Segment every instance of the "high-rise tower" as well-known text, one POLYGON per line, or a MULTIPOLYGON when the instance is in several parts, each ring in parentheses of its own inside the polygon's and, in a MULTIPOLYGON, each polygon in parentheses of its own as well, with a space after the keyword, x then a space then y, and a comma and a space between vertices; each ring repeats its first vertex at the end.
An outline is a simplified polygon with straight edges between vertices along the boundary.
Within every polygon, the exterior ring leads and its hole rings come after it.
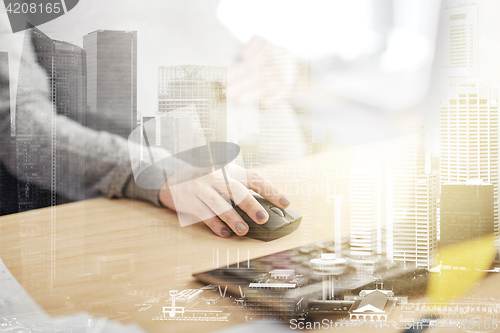
POLYGON ((440 170, 441 184, 452 183, 464 184, 470 180, 480 180, 493 186, 495 238, 498 246, 498 160, 499 156, 498 137, 499 132, 498 121, 498 112, 499 92, 498 88, 490 87, 489 80, 485 80, 479 77, 478 12, 477 5, 473 3, 444 8, 444 18, 447 23, 445 57, 442 67, 440 109, 441 152, 440 170))
POLYGON ((377 253, 378 230, 378 226, 381 222, 380 219, 379 208, 381 204, 381 186, 378 168, 359 167, 351 169, 350 180, 350 234, 351 258, 364 258, 368 259, 377 253))
POLYGON ((499 157, 498 134, 499 136, 498 117, 499 89, 491 87, 487 84, 479 84, 475 81, 456 79, 443 94, 441 100, 441 117, 440 121, 441 137, 441 184, 452 182, 466 183, 468 179, 478 179, 493 185, 495 232, 498 237, 498 196, 499 174, 498 167, 499 157))
POLYGON ((437 177, 433 174, 427 174, 425 168, 425 136, 423 126, 415 126, 412 133, 406 137, 399 139, 394 145, 392 161, 392 182, 391 186, 392 206, 391 220, 388 227, 389 238, 388 243, 389 247, 387 251, 390 259, 419 267, 432 268, 435 264, 435 257, 437 246, 437 177))
POLYGON ((157 117, 162 117, 173 111, 184 113, 193 111, 199 120, 202 133, 195 133, 205 137, 206 142, 223 142, 227 140, 227 136, 226 77, 226 67, 184 65, 182 66, 163 66, 159 68, 158 109, 157 117))
MULTIPOLYGON (((0 215, 14 213, 18 212, 17 179, 9 172, 6 167, 0 164, 0 192, 2 195, 0 198, 0 215)), ((3 76, 4 80, 0 81, 0 86, 2 86, 2 92, 0 99, 4 105, 10 106, 10 85, 9 56, 7 52, 0 52, 0 67, 3 72, 7 74, 3 76)), ((8 137, 4 137, 0 139, 0 146, 3 147, 11 146, 11 150, 15 145, 15 138, 12 136, 13 126, 5 126, 0 129, 6 133, 8 133, 8 137)))
POLYGON ((91 118, 99 120, 87 125, 98 130, 105 130, 127 138, 137 123, 137 31, 120 31, 98 30, 83 36, 83 46, 86 51, 87 61, 87 102, 90 114, 98 116, 91 118))
POLYGON ((37 55, 38 62, 45 70, 50 80, 53 81, 56 91, 51 91, 52 99, 57 109, 57 113, 65 115, 83 124, 85 120, 86 107, 87 103, 86 95, 87 86, 86 82, 87 78, 86 58, 86 54, 85 50, 76 45, 66 42, 52 39, 34 26, 31 30, 31 37, 34 49, 37 55))
POLYGON ((444 19, 446 23, 445 28, 446 39, 445 50, 446 57, 443 72, 445 77, 450 78, 476 78, 478 74, 478 10, 476 4, 462 4, 455 7, 449 7, 444 9, 444 19))
MULTIPOLYGON (((86 112, 86 57, 85 50, 76 45, 64 41, 54 40, 35 27, 30 29, 31 42, 37 57, 38 62, 45 71, 51 88, 50 91, 52 102, 56 112, 66 116, 82 124, 85 124, 86 112)), ((71 161, 71 167, 76 167, 81 168, 82 172, 79 172, 81 179, 72 179, 72 184, 63 190, 64 192, 72 194, 72 197, 85 197, 85 191, 83 187, 84 182, 83 178, 85 165, 85 160, 84 153, 76 159, 71 161)), ((70 167, 70 162, 67 157, 57 154, 54 158, 57 169, 62 170, 70 167)), ((60 172, 55 175, 55 184, 61 184, 60 179, 66 175, 60 172)), ((60 142, 61 138, 57 138, 56 144, 72 144, 72 142, 60 142)), ((61 191, 60 185, 58 185, 58 191, 61 191)), ((79 141, 85 138, 78 138, 79 141)))
POLYGON ((273 46, 268 46, 259 59, 259 162, 263 164, 276 164, 295 159, 312 152, 312 118, 310 100, 310 91, 311 87, 310 76, 310 65, 308 61, 300 61, 283 49, 273 46))
MULTIPOLYGON (((84 237, 66 241, 75 235, 66 225, 57 223, 57 215, 61 214, 56 211, 55 205, 65 201, 56 193, 67 193, 72 197, 84 197, 83 179, 72 178, 73 183, 65 188, 61 187, 63 177, 68 176, 66 171, 69 166, 68 156, 61 155, 58 149, 61 145, 71 146, 75 143, 64 139, 59 133, 57 112, 79 120, 84 116, 84 53, 82 49, 69 43, 53 40, 35 27, 26 31, 23 47, 23 60, 20 65, 17 95, 18 100, 30 100, 33 94, 42 94, 50 99, 39 99, 35 107, 17 108, 15 132, 18 206, 20 211, 50 206, 49 214, 42 217, 36 214, 27 218, 20 222, 19 230, 21 245, 26 244, 40 243, 37 251, 22 252, 21 259, 23 266, 23 282, 27 285, 48 286, 52 287, 61 282, 84 273, 83 253, 84 247, 84 237), (32 130, 33 119, 41 123, 40 127, 48 129, 39 133, 32 130), (44 189, 39 184, 45 184, 44 189)), ((71 226, 77 228, 78 235, 84 234, 84 220, 80 219, 71 226)), ((72 167, 84 167, 84 157, 78 157, 70 162, 72 167)), ((73 217, 82 214, 81 210, 72 210, 73 217)))

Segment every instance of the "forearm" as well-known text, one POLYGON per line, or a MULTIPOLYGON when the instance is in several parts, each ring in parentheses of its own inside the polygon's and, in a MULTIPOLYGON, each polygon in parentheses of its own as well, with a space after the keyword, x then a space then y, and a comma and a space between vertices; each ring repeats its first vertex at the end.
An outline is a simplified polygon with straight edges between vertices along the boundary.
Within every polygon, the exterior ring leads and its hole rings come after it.
MULTIPOLYGON (((139 163, 140 156, 134 153, 129 154, 129 147, 133 153, 138 150, 137 144, 128 145, 127 140, 115 135, 90 129, 64 116, 55 114, 55 108, 51 102, 49 89, 45 72, 37 63, 32 50, 25 46, 19 73, 19 82, 16 103, 16 116, 15 145, 7 145, 0 151, 0 162, 19 179, 33 183, 43 188, 54 190, 67 197, 76 200, 95 195, 105 195, 109 197, 127 197, 146 200, 159 206, 157 189, 142 190, 134 182, 131 166, 139 163)), ((0 67, 0 136, 8 137, 10 124, 9 85, 7 78, 8 67, 0 67)), ((173 163, 164 167, 167 176, 177 170, 182 164, 173 163)))

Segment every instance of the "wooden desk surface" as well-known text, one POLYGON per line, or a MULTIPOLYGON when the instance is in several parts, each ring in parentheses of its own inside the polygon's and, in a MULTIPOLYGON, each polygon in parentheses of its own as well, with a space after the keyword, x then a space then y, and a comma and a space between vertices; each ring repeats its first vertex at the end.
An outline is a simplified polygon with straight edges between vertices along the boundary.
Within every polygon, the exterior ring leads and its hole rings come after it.
MULTIPOLYGON (((151 318, 159 313, 137 312, 138 308, 117 310, 113 304, 132 298, 128 293, 167 293, 172 289, 182 290, 194 283, 191 273, 215 268, 217 264, 221 266, 264 255, 320 240, 333 237, 334 228, 332 211, 319 208, 317 212, 305 217, 299 229, 286 237, 268 243, 233 235, 228 239, 219 238, 202 223, 180 228, 175 213, 166 209, 158 208, 146 203, 124 199, 114 200, 100 198, 0 217, 0 257, 23 286, 41 306, 55 315, 84 311, 97 315, 108 316, 118 313, 129 313, 132 321, 138 322, 147 330, 160 332, 171 331, 182 332, 216 330, 232 324, 153 322, 151 318), (51 221, 55 221, 55 228, 51 228, 51 221)), ((278 170, 279 175, 273 179, 282 185, 303 186, 304 178, 297 178, 297 172, 304 172, 307 161, 301 166, 278 170)), ((292 201, 292 207, 299 212, 308 205, 315 205, 313 196, 303 201, 299 191, 288 193, 292 201)), ((150 296, 139 297, 134 303, 147 300, 150 296)), ((308 169, 310 179, 319 175, 308 169)), ((295 191, 290 187, 287 192, 295 191)), ((197 289, 202 285, 194 284, 197 289)))
MULTIPOLYGON (((193 282, 192 273, 215 268, 218 252, 219 266, 237 262, 237 256, 242 260, 253 258, 333 236, 333 226, 326 228, 311 228, 311 234, 305 236, 299 230, 281 239, 266 243, 256 240, 233 235, 228 239, 219 238, 201 223, 181 228, 174 213, 145 203, 123 199, 115 200, 101 198, 58 206, 55 209, 57 227, 55 253, 51 253, 51 218, 52 208, 48 208, 0 217, 1 257, 9 269, 39 304, 48 310, 53 310, 53 315, 82 311, 88 311, 97 315, 109 315, 116 312, 108 306, 91 305, 126 296, 127 291, 137 290, 141 292, 166 292, 170 289, 183 289, 193 282)), ((191 331, 201 324, 205 332, 226 326, 219 324, 166 322, 155 323, 151 322, 152 312, 145 316, 135 316, 136 310, 131 312, 133 320, 137 320, 146 329, 165 332, 164 328, 176 326, 175 331, 191 331)), ((137 297, 145 301, 150 297, 137 297)))
MULTIPOLYGON (((228 239, 220 239, 202 224, 179 227, 176 215, 168 210, 155 207, 147 203, 123 199, 113 200, 101 198, 0 217, 0 257, 23 286, 42 307, 54 316, 86 311, 96 316, 102 316, 127 322, 137 322, 145 329, 152 332, 207 332, 221 329, 243 321, 241 318, 225 323, 151 321, 159 313, 157 307, 144 311, 138 311, 142 303, 160 293, 168 295, 169 290, 202 287, 192 279, 192 273, 209 269, 228 264, 280 251, 334 236, 333 214, 328 203, 315 209, 314 195, 305 200, 301 191, 289 194, 294 208, 299 211, 307 204, 311 206, 299 229, 286 237, 267 243, 234 235, 228 239), (55 220, 55 228, 51 228, 51 222, 55 220)), ((294 169, 283 172, 275 179, 284 179, 282 184, 293 184, 294 169)), ((490 291, 500 295, 494 279, 489 278, 483 283, 490 291)), ((323 173, 311 171, 309 182, 319 184, 323 173)), ((343 223, 341 232, 348 233, 347 226, 343 223)), ((383 332, 397 332, 394 328, 383 332)))

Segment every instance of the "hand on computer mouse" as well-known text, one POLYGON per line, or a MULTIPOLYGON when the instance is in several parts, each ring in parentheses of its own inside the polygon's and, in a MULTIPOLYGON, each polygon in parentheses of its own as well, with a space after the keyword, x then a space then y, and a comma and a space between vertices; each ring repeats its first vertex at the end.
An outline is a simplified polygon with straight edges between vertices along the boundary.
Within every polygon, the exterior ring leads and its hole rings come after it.
POLYGON ((247 224, 226 200, 230 198, 254 221, 259 224, 265 223, 269 217, 266 211, 253 196, 250 190, 255 191, 277 206, 284 209, 289 206, 290 202, 272 183, 257 173, 234 165, 226 166, 229 181, 226 184, 221 169, 201 177, 188 181, 176 183, 175 179, 183 179, 188 174, 196 171, 191 168, 181 169, 169 177, 169 180, 159 192, 159 200, 165 206, 180 213, 186 213, 196 216, 199 221, 203 221, 214 233, 221 237, 229 237, 232 229, 239 236, 245 235, 249 229, 247 224))

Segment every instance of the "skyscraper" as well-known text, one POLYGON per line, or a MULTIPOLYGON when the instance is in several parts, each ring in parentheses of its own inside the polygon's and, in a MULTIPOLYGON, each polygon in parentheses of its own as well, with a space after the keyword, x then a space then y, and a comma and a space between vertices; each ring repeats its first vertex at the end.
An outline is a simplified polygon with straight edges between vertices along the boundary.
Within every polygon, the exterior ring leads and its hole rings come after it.
POLYGON ((444 13, 446 41, 445 48, 445 53, 446 57, 443 72, 445 77, 452 78, 475 78, 478 74, 478 11, 477 6, 474 2, 473 4, 461 4, 457 6, 445 8, 444 13))
POLYGON ((494 232, 494 193, 493 185, 484 182, 480 181, 469 181, 465 183, 453 183, 443 184, 441 188, 441 239, 440 244, 444 246, 466 241, 489 234, 494 232))
POLYGON ((398 140, 394 145, 392 160, 392 181, 390 194, 392 198, 392 209, 391 220, 387 227, 388 237, 387 243, 389 247, 387 251, 390 259, 419 267, 432 268, 435 264, 435 257, 437 246, 437 176, 432 174, 425 174, 425 136, 423 126, 415 126, 411 134, 398 140))
MULTIPOLYGON (((21 112, 16 112, 15 121, 15 130, 18 188, 18 204, 19 211, 24 211, 44 207, 56 205, 57 164, 56 147, 55 104, 51 103, 45 103, 33 108, 25 109, 21 112), (51 131, 45 135, 34 133, 30 130, 30 113, 36 113, 39 117, 51 131), (44 146, 51 147, 51 154, 40 155, 39 150, 44 146), (47 166, 41 170, 35 167, 36 163, 47 166), (51 184, 45 189, 41 188, 36 184, 51 184)), ((50 75, 42 70, 35 62, 21 61, 19 72, 17 99, 21 100, 35 93, 46 94, 45 84, 49 76, 50 91, 56 92, 56 83, 54 71, 50 67, 50 75)), ((33 29, 28 29, 25 34, 23 45, 23 57, 32 52, 34 38, 36 38, 37 31, 33 29)), ((51 42, 47 42, 46 48, 48 53, 52 53, 54 46, 51 42)))
MULTIPOLYGON (((57 113, 64 115, 84 125, 86 118, 86 55, 84 50, 78 46, 62 41, 54 40, 35 27, 30 29, 31 37, 31 41, 39 64, 44 68, 51 87, 51 99, 57 113)), ((65 193, 73 193, 75 197, 84 197, 83 178, 84 173, 82 170, 81 175, 81 179, 73 179, 73 183, 70 187, 65 189, 65 193)), ((70 161, 64 156, 59 154, 54 157, 56 160, 56 168, 61 168, 65 162, 64 168, 69 167, 70 161)), ((76 160, 71 161, 72 167, 85 168, 85 162, 84 153, 76 160)), ((71 142, 60 142, 61 138, 56 138, 58 144, 71 144, 71 142)), ((56 175, 56 183, 58 183, 63 174, 60 173, 56 175)), ((84 138, 80 138, 77 140, 84 140, 84 138)))
MULTIPOLYGON (((306 59, 298 59, 283 48, 269 45, 259 57, 259 151, 258 160, 261 165, 280 164, 298 159, 312 152, 312 128, 310 62, 306 59)), ((302 213, 304 222, 309 220, 315 213, 314 204, 310 193, 301 190, 298 209, 302 213)), ((312 175, 312 166, 308 162, 294 180, 299 184, 306 184, 312 175)), ((307 239, 311 234, 308 228, 302 230, 302 239, 307 239)), ((285 166, 289 169, 293 169, 293 166, 285 166)))
POLYGON ((87 101, 90 115, 96 115, 97 120, 87 125, 98 130, 105 130, 127 138, 137 123, 137 31, 122 31, 98 30, 83 36, 83 46, 87 54, 87 101))
POLYGON ((381 224, 379 210, 381 202, 381 188, 379 172, 376 168, 368 167, 356 167, 351 170, 350 181, 350 233, 351 255, 352 259, 357 257, 369 259, 369 257, 377 253, 377 240, 378 242, 377 227, 381 224))
POLYGON ((57 91, 52 91, 52 100, 56 106, 58 114, 63 114, 80 123, 84 124, 87 102, 86 98, 87 80, 86 55, 85 50, 76 45, 62 41, 54 40, 35 27, 31 29, 32 31, 32 38, 33 46, 37 56, 38 62, 46 71, 57 91))
POLYGON ((498 143, 498 106, 499 92, 498 88, 490 87, 489 83, 478 77, 478 55, 479 51, 478 38, 478 6, 474 3, 445 8, 444 12, 447 28, 446 58, 442 70, 443 74, 441 80, 442 91, 440 105, 441 157, 441 184, 456 182, 464 184, 470 179, 478 179, 493 186, 494 205, 495 241, 498 246, 498 178, 499 174, 498 167, 499 150, 498 143))
MULTIPOLYGON (((70 228, 76 228, 78 237, 67 240, 75 235, 74 230, 69 230, 69 225, 57 224, 55 205, 67 200, 58 195, 57 191, 71 194, 75 197, 84 197, 83 179, 72 179, 72 184, 63 189, 60 184, 69 183, 59 181, 67 174, 63 171, 69 167, 68 157, 56 153, 59 145, 72 146, 74 142, 65 142, 58 136, 57 117, 56 113, 60 113, 81 122, 85 120, 85 52, 77 46, 65 42, 53 40, 38 29, 32 28, 25 33, 23 49, 23 57, 30 56, 34 49, 38 62, 22 61, 20 66, 17 98, 23 100, 32 94, 50 94, 51 102, 37 102, 36 107, 20 108, 16 115, 16 131, 15 135, 17 171, 17 191, 20 211, 49 206, 53 206, 45 216, 33 215, 20 222, 20 241, 22 246, 35 243, 39 244, 36 251, 23 252, 21 258, 23 265, 23 282, 29 285, 35 285, 43 287, 52 286, 63 280, 83 274, 84 267, 82 254, 84 250, 84 222, 82 209, 70 211, 76 219, 70 228), (30 130, 33 119, 44 122, 44 126, 52 130, 45 134, 34 133, 30 130), (49 154, 40 154, 41 147, 51 147, 49 154), (44 190, 38 184, 49 184, 44 190), (45 90, 47 84, 50 90, 45 90)), ((71 167, 85 167, 83 157, 79 157, 79 161, 71 160, 71 167)))
MULTIPOLYGON (((0 192, 2 195, 0 198, 0 215, 14 213, 18 211, 17 181, 14 175, 10 172, 0 163, 0 192)), ((4 104, 10 106, 10 94, 9 65, 8 52, 0 52, 0 67, 4 73, 7 73, 7 80, 0 83, 3 88, 2 91, 4 92, 0 98, 4 104)), ((0 147, 6 147, 7 145, 14 146, 15 144, 15 139, 11 135, 11 126, 0 129, 5 133, 9 133, 8 138, 6 139, 0 139, 0 147)))
POLYGON ((313 139, 312 128, 312 112, 311 81, 311 62, 307 59, 297 59, 297 72, 292 94, 291 101, 300 125, 301 135, 303 138, 305 145, 305 153, 308 155, 312 154, 313 145, 312 143, 313 139))
POLYGON ((498 116, 499 90, 486 84, 479 84, 475 81, 463 79, 457 79, 443 93, 441 100, 441 117, 440 121, 441 137, 441 180, 442 184, 453 182, 465 183, 468 179, 478 179, 493 185, 495 232, 498 238, 498 187, 499 173, 498 168, 499 156, 498 137, 499 133, 498 116))
POLYGON ((307 60, 300 61, 284 49, 269 45, 259 58, 259 161, 263 164, 276 164, 295 159, 312 152, 312 119, 310 95, 311 86, 310 75, 310 64, 307 60))
MULTIPOLYGON (((54 284, 56 273, 55 263, 56 253, 56 239, 57 221, 54 207, 57 203, 56 189, 57 185, 57 159, 56 154, 57 136, 55 104, 51 103, 40 103, 34 108, 17 108, 15 119, 16 160, 18 207, 20 212, 42 207, 52 206, 50 217, 42 222, 40 216, 33 216, 24 220, 20 224, 20 239, 21 245, 32 242, 42 235, 46 235, 44 246, 35 251, 22 253, 21 258, 23 265, 23 282, 28 285, 38 284, 46 287, 54 284), (30 121, 35 118, 44 123, 44 127, 52 129, 44 134, 31 132, 30 121), (50 271, 42 268, 47 257, 51 257, 50 266, 50 271), (39 154, 43 147, 50 147, 49 154, 39 154), (45 190, 41 188, 36 184, 49 184, 45 190)), ((47 72, 40 68, 37 63, 30 61, 21 61, 19 72, 17 96, 18 101, 28 98, 32 94, 46 94, 47 72)), ((34 31, 31 29, 26 31, 23 44, 23 57, 29 57, 33 47, 33 35, 34 31)), ((51 91, 56 91, 55 80, 49 80, 51 91)), ((53 49, 53 45, 46 45, 49 50, 53 49)))
POLYGON ((205 137, 206 142, 223 142, 227 140, 227 112, 226 101, 227 71, 225 67, 186 65, 181 66, 163 66, 159 68, 158 112, 160 116, 172 111, 187 107, 192 106, 197 113, 202 130, 205 137))

